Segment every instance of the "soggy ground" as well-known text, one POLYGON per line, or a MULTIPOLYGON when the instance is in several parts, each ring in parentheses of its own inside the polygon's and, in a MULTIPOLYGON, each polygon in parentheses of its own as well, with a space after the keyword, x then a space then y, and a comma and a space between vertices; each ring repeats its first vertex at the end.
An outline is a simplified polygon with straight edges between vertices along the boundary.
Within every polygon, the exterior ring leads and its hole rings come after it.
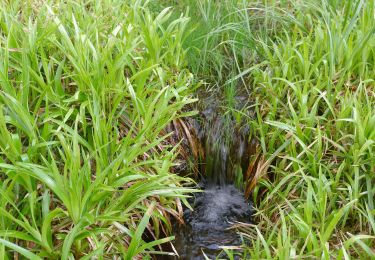
POLYGON ((175 247, 179 254, 181 259, 205 259, 202 253, 202 251, 213 260, 220 251, 222 246, 237 246, 241 245, 240 237, 234 229, 230 229, 233 223, 237 222, 250 222, 251 209, 251 205, 245 201, 243 194, 236 189, 233 185, 229 185, 219 186, 206 186, 204 192, 197 194, 194 205, 194 211, 186 209, 184 215, 185 225, 176 225, 175 230, 176 239, 174 243, 175 247))
MULTIPOLYGON (((243 194, 232 183, 242 183, 243 175, 248 168, 249 156, 254 153, 254 143, 249 137, 249 124, 235 119, 235 113, 226 113, 223 109, 227 104, 222 98, 216 94, 205 96, 200 96, 200 101, 197 108, 200 112, 200 116, 196 118, 190 126, 191 131, 203 148, 197 163, 203 180, 200 186, 203 192, 195 194, 195 198, 191 202, 194 210, 185 209, 184 216, 185 224, 175 223, 174 228, 175 241, 173 243, 180 257, 174 259, 189 259, 196 260, 205 259, 204 254, 211 259, 215 259, 218 254, 222 251, 222 247, 241 246, 241 238, 233 227, 236 222, 250 223, 252 206, 245 199, 243 194)), ((233 107, 246 113, 250 111, 246 108, 248 100, 245 96, 233 97, 233 107)))

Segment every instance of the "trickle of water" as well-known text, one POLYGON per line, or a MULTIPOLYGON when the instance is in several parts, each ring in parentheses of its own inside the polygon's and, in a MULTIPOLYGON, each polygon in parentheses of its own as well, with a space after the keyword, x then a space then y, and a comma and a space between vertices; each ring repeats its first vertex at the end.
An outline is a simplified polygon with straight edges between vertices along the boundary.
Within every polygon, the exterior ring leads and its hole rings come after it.
MULTIPOLYGON (((201 170, 207 181, 213 184, 222 185, 233 183, 235 179, 239 177, 246 169, 248 165, 249 157, 252 152, 252 140, 249 140, 249 125, 245 122, 237 122, 231 113, 227 113, 220 100, 217 96, 213 95, 204 99, 201 106, 200 121, 195 124, 195 131, 201 143, 204 147, 205 153, 204 159, 201 163, 201 170)), ((236 109, 240 109, 245 106, 243 98, 238 98, 236 105, 236 109)))
POLYGON ((204 184, 201 184, 202 193, 197 193, 192 203, 194 210, 185 209, 184 215, 185 225, 175 223, 174 227, 176 239, 173 243, 180 257, 175 259, 205 259, 202 251, 212 260, 220 253, 222 246, 241 246, 241 241, 239 235, 231 227, 233 223, 238 222, 250 223, 252 207, 245 199, 243 194, 232 184, 236 178, 246 171, 252 144, 248 139, 249 129, 247 125, 236 122, 230 114, 224 114, 217 98, 213 96, 210 101, 207 97, 201 110, 201 121, 195 124, 195 131, 205 151, 204 159, 201 163, 201 171, 205 177, 204 184))
POLYGON ((179 259, 194 259, 199 260, 204 258, 202 251, 211 259, 215 259, 216 255, 220 252, 222 246, 241 246, 241 241, 239 235, 233 230, 229 229, 233 223, 237 221, 242 222, 250 222, 251 210, 251 205, 245 201, 243 194, 236 188, 232 185, 219 186, 217 185, 207 185, 202 193, 196 195, 194 206, 194 211, 186 209, 184 213, 185 225, 176 224, 175 229, 175 233, 176 239, 174 245, 180 256, 179 259))

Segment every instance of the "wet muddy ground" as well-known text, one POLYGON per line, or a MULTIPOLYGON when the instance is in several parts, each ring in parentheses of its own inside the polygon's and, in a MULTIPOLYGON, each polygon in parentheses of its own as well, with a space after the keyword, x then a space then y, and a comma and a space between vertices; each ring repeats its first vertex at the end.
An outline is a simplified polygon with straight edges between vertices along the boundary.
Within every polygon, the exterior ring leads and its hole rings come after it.
POLYGON ((232 185, 226 185, 222 186, 214 185, 207 185, 202 193, 196 194, 195 201, 193 204, 194 211, 186 209, 184 213, 185 225, 175 224, 175 233, 176 239, 174 242, 175 247, 181 258, 174 259, 204 259, 203 251, 210 259, 214 259, 220 252, 223 246, 241 246, 241 239, 234 229, 230 229, 233 223, 238 222, 250 223, 251 219, 251 213, 252 209, 250 204, 244 198, 243 194, 232 185))
MULTIPOLYGON (((222 247, 240 246, 242 243, 241 238, 232 225, 238 222, 250 223, 252 211, 251 205, 240 190, 235 187, 232 183, 242 183, 244 175, 248 168, 249 158, 254 152, 255 144, 251 138, 249 125, 246 121, 236 120, 236 113, 227 113, 227 102, 220 96, 216 94, 200 96, 197 109, 201 113, 188 124, 190 132, 195 138, 191 147, 201 147, 195 163, 201 176, 200 188, 204 191, 194 195, 195 197, 190 202, 194 210, 185 209, 184 214, 185 224, 175 222, 174 229, 175 240, 173 244, 180 257, 173 257, 168 259, 190 259, 194 260, 205 259, 204 254, 210 259, 214 259, 222 251, 222 247)), ((247 108, 249 100, 246 96, 238 96, 233 98, 233 109, 241 110, 242 114, 252 112, 247 108)))

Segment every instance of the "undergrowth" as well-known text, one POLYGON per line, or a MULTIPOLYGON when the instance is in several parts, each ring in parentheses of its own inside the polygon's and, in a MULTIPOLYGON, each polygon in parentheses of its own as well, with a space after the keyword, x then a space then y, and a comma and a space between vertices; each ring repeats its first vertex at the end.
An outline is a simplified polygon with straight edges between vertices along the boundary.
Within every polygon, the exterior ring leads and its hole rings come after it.
POLYGON ((374 183, 375 165, 375 0, 246 1, 228 0, 146 1, 136 0, 72 1, 50 1, 17 0, 0 2, 0 202, 0 258, 57 259, 141 259, 162 251, 160 244, 171 241, 171 218, 180 218, 187 196, 196 190, 191 188, 192 180, 173 173, 179 148, 166 130, 172 122, 189 132, 181 118, 195 114, 189 111, 194 100, 191 95, 199 80, 205 80, 204 91, 221 93, 227 117, 249 124, 251 132, 248 138, 257 140, 257 148, 241 178, 245 195, 253 200, 257 209, 254 225, 243 225, 239 230, 244 242, 241 251, 224 250, 228 259, 238 255, 244 259, 371 259, 375 257, 374 183), (235 106, 235 99, 239 94, 249 98, 240 112, 235 106))
MULTIPOLYGON (((375 163, 375 65, 375 2, 358 0, 346 1, 223 1, 217 2, 201 0, 196 4, 190 3, 191 13, 199 28, 206 30, 206 34, 195 38, 201 46, 197 61, 192 68, 218 91, 225 93, 227 85, 236 82, 237 92, 245 88, 252 103, 248 108, 256 113, 252 118, 241 112, 242 117, 246 117, 255 134, 248 137, 258 139, 258 152, 253 156, 245 177, 245 194, 253 199, 258 211, 255 216, 256 224, 242 229, 241 233, 246 242, 241 257, 255 259, 348 259, 354 257, 367 260, 375 257, 374 185, 375 163)), ((229 257, 234 253, 227 251, 229 257)), ((229 105, 227 110, 234 111, 229 105)))
POLYGON ((179 217, 181 205, 192 189, 187 186, 192 180, 171 173, 177 148, 168 145, 168 134, 164 130, 170 121, 192 114, 180 112, 184 106, 193 102, 189 95, 193 80, 192 74, 184 68, 185 63, 182 43, 188 18, 181 16, 172 23, 166 23, 171 15, 170 8, 157 14, 151 13, 142 1, 1 1, 0 10, 0 130, 0 259, 17 259, 22 256, 29 259, 102 259, 106 258, 140 259, 155 251, 160 251, 159 245, 169 241, 171 216, 179 217))

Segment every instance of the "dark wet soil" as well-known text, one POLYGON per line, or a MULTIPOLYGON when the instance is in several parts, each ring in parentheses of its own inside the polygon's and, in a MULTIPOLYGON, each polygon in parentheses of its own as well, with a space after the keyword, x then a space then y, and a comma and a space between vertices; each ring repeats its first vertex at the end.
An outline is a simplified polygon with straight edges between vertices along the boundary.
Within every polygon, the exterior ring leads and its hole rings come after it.
POLYGON ((215 185, 205 187, 204 192, 196 195, 194 206, 194 211, 186 209, 184 215, 186 225, 176 224, 175 229, 175 234, 176 238, 174 245, 180 256, 174 259, 190 259, 197 260, 204 259, 203 251, 210 259, 214 259, 220 252, 223 246, 241 246, 241 240, 235 229, 230 229, 233 223, 238 222, 250 223, 251 211, 251 206, 244 198, 243 194, 232 185, 227 185, 221 186, 215 185))
MULTIPOLYGON (((180 257, 164 258, 158 259, 187 259, 195 260, 206 259, 204 254, 210 259, 216 259, 217 255, 222 251, 222 247, 240 246, 242 243, 241 238, 232 225, 237 222, 250 223, 252 210, 251 204, 245 200, 244 196, 232 183, 241 183, 244 175, 247 171, 250 154, 254 154, 255 145, 250 135, 249 123, 241 117, 241 120, 236 119, 236 114, 228 111, 239 110, 251 117, 251 112, 248 108, 249 100, 247 96, 239 95, 233 98, 232 110, 228 109, 229 103, 220 94, 204 92, 204 96, 200 95, 197 110, 201 111, 198 117, 193 119, 190 125, 191 131, 196 137, 203 150, 200 154, 197 164, 200 172, 204 178, 200 186, 204 192, 195 194, 195 199, 191 201, 194 210, 185 209, 184 214, 185 224, 175 223, 174 229, 175 240, 173 244, 180 257)), ((220 259, 226 259, 225 255, 220 255, 220 259)))

